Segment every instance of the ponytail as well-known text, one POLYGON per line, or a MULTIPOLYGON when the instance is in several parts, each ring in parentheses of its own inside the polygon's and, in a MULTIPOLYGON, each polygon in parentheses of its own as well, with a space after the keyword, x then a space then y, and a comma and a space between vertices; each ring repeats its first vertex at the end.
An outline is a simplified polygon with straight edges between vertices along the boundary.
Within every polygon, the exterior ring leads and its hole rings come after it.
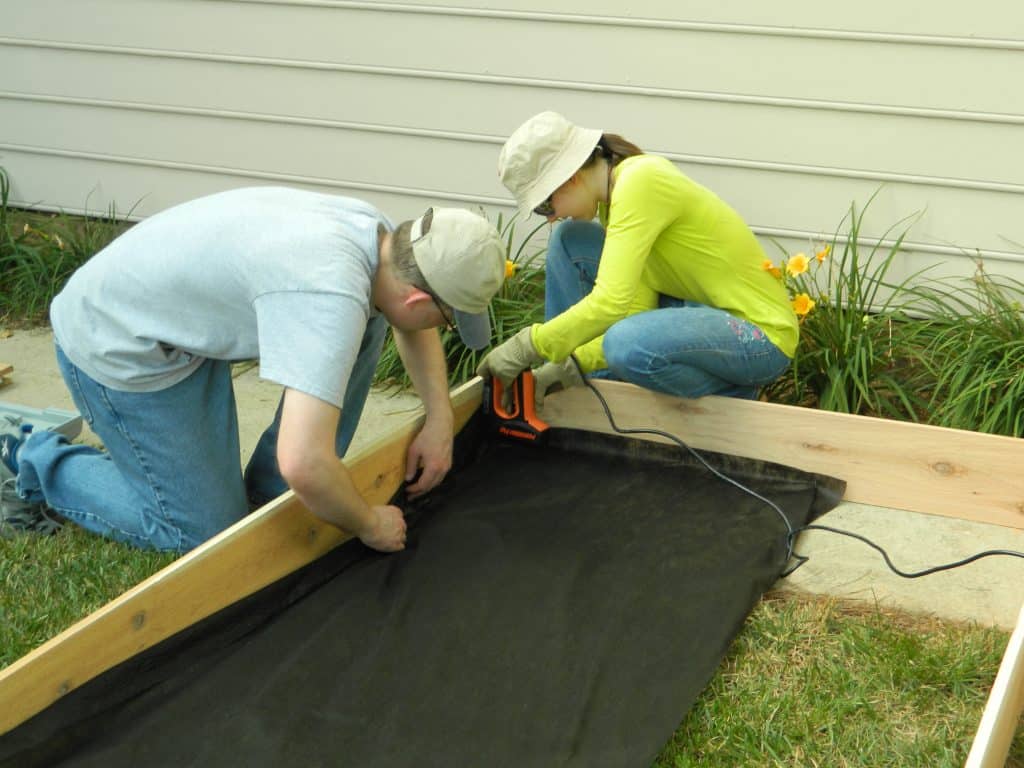
POLYGON ((617 134, 603 133, 593 152, 583 167, 587 167, 593 164, 599 158, 604 158, 614 167, 625 158, 643 154, 643 150, 628 140, 617 134))
POLYGON ((618 134, 604 133, 598 143, 598 147, 602 149, 604 156, 610 159, 613 165, 617 165, 623 159, 637 155, 643 154, 643 150, 618 134))

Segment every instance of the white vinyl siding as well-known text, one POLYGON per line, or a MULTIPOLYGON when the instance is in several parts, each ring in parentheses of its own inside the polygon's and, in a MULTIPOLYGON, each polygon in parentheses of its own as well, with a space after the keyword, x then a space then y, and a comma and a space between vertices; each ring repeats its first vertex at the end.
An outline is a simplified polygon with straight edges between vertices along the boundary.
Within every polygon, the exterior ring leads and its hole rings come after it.
POLYGON ((831 236, 852 202, 862 205, 877 192, 862 233, 870 240, 915 213, 900 272, 938 264, 935 274, 969 274, 978 255, 990 270, 1024 277, 1024 4, 999 0, 926 6, 869 0, 855 5, 788 0, 776 3, 651 0, 623 4, 606 2, 351 2, 324 0, 0 0, 0 164, 12 175, 14 204, 97 212, 113 204, 120 213, 141 217, 183 200, 232 186, 284 183, 362 197, 400 221, 433 204, 476 206, 510 214, 510 198, 496 178, 496 156, 503 140, 522 120, 543 109, 557 109, 578 123, 622 134, 650 151, 664 154, 739 210, 775 256, 771 238, 794 250, 831 236))

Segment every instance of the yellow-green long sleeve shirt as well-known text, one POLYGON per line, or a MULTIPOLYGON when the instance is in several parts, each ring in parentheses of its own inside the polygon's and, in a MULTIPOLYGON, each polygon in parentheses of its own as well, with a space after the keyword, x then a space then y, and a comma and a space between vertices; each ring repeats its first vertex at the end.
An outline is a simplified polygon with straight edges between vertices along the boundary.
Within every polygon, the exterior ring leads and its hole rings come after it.
POLYGON ((765 253, 747 225, 735 211, 712 192, 684 175, 667 159, 653 155, 640 155, 624 159, 614 170, 614 185, 610 207, 601 217, 606 226, 606 236, 593 291, 559 316, 532 327, 531 338, 538 352, 548 360, 561 361, 574 352, 585 372, 607 367, 601 345, 606 329, 627 316, 657 308, 659 293, 719 308, 758 326, 781 351, 792 358, 798 339, 798 321, 781 282, 764 269, 765 253))

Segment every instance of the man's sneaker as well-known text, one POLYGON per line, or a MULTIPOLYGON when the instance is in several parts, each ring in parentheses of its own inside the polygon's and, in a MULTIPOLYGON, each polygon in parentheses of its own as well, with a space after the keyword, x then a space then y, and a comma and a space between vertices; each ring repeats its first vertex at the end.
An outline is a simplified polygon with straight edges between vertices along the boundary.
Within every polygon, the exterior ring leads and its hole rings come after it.
POLYGON ((7 475, 16 476, 18 472, 18 467, 17 454, 25 438, 10 434, 0 435, 0 464, 3 468, 0 473, 5 480, 7 475))
POLYGON ((63 521, 43 503, 26 501, 20 498, 15 489, 15 478, 12 477, 0 482, 0 537, 6 537, 18 532, 32 532, 44 534, 54 533, 62 527, 63 521))
POLYGON ((0 435, 0 535, 6 535, 13 531, 30 531, 48 534, 57 531, 62 524, 46 507, 44 503, 24 501, 16 492, 16 482, 18 470, 18 452, 32 430, 31 425, 23 425, 20 436, 9 434, 0 435))
POLYGON ((0 480, 6 479, 7 472, 13 475, 18 475, 18 454, 22 446, 32 433, 33 425, 24 423, 15 428, 0 434, 0 464, 2 468, 0 472, 0 480))

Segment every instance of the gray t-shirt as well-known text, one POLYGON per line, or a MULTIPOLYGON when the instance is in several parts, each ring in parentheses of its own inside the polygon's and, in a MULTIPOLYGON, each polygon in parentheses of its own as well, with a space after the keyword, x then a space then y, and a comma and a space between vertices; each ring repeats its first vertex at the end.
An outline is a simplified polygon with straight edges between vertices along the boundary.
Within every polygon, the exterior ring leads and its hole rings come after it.
POLYGON ((144 392, 165 389, 184 379, 208 358, 231 360, 260 358, 260 376, 340 406, 372 307, 370 286, 378 265, 378 223, 390 231, 393 225, 375 208, 359 200, 287 188, 260 187, 229 191, 194 200, 160 212, 133 227, 80 267, 51 305, 51 319, 56 339, 68 358, 93 379, 115 390, 144 392))

